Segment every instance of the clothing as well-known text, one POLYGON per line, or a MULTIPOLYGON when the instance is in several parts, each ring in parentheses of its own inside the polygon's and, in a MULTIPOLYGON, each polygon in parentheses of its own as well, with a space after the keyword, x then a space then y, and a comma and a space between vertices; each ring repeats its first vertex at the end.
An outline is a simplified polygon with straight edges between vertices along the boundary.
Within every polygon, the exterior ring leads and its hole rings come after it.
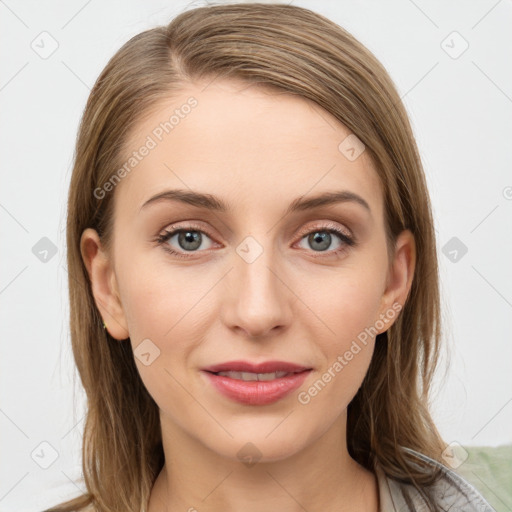
MULTIPOLYGON (((436 498, 436 503, 440 511, 461 512, 495 512, 478 491, 455 472, 424 455, 409 449, 404 449, 410 454, 431 465, 437 467, 441 470, 441 477, 430 488, 431 492, 436 498)), ((413 485, 398 482, 386 476, 378 464, 375 469, 378 485, 380 505, 379 512, 427 512, 429 508, 419 492, 413 485)))

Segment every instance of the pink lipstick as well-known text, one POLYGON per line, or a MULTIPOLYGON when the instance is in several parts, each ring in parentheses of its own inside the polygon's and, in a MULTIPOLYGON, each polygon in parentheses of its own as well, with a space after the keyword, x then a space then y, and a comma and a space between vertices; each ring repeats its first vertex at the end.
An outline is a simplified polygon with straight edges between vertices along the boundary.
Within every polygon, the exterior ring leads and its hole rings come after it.
POLYGON ((215 389, 225 396, 233 400, 246 405, 267 405, 278 401, 302 385, 312 369, 292 363, 277 361, 269 361, 257 364, 244 361, 233 361, 214 365, 201 369, 215 389))

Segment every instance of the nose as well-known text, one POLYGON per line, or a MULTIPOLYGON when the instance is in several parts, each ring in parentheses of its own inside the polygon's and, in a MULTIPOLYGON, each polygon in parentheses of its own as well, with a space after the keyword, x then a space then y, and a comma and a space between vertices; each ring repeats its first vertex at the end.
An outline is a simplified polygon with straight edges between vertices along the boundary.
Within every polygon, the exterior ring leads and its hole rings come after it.
MULTIPOLYGON (((249 338, 262 338, 271 336, 276 332, 282 333, 290 324, 292 317, 292 302, 296 299, 289 286, 283 268, 276 259, 272 250, 265 248, 254 261, 242 252, 234 254, 234 267, 227 276, 225 301, 222 306, 222 319, 229 329, 239 331, 249 338)), ((256 251, 253 245, 249 250, 256 251)))

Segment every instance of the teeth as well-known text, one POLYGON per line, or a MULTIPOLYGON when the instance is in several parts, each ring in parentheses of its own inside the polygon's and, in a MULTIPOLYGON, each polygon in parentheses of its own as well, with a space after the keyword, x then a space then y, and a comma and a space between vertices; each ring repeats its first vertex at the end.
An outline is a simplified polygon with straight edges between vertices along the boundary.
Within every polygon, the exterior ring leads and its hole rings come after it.
POLYGON ((222 376, 228 377, 233 379, 247 381, 268 381, 283 377, 290 374, 287 372, 281 371, 270 373, 257 373, 245 372, 227 371, 225 372, 218 372, 217 375, 222 376))

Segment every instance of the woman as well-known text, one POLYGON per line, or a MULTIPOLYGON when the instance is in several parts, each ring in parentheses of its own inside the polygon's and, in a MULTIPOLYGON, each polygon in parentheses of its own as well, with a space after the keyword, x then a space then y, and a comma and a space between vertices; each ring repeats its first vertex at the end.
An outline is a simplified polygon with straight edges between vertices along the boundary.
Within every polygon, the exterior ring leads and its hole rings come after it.
POLYGON ((81 122, 69 195, 67 233, 72 342, 75 359, 89 401, 83 447, 83 470, 88 493, 51 510, 143 511, 294 510, 492 510, 481 495, 442 463, 444 446, 428 411, 428 395, 441 337, 435 234, 424 174, 404 107, 386 71, 371 53, 338 25, 309 10, 290 5, 239 4, 205 7, 183 12, 167 26, 146 31, 129 40, 108 63, 92 90, 81 122))

